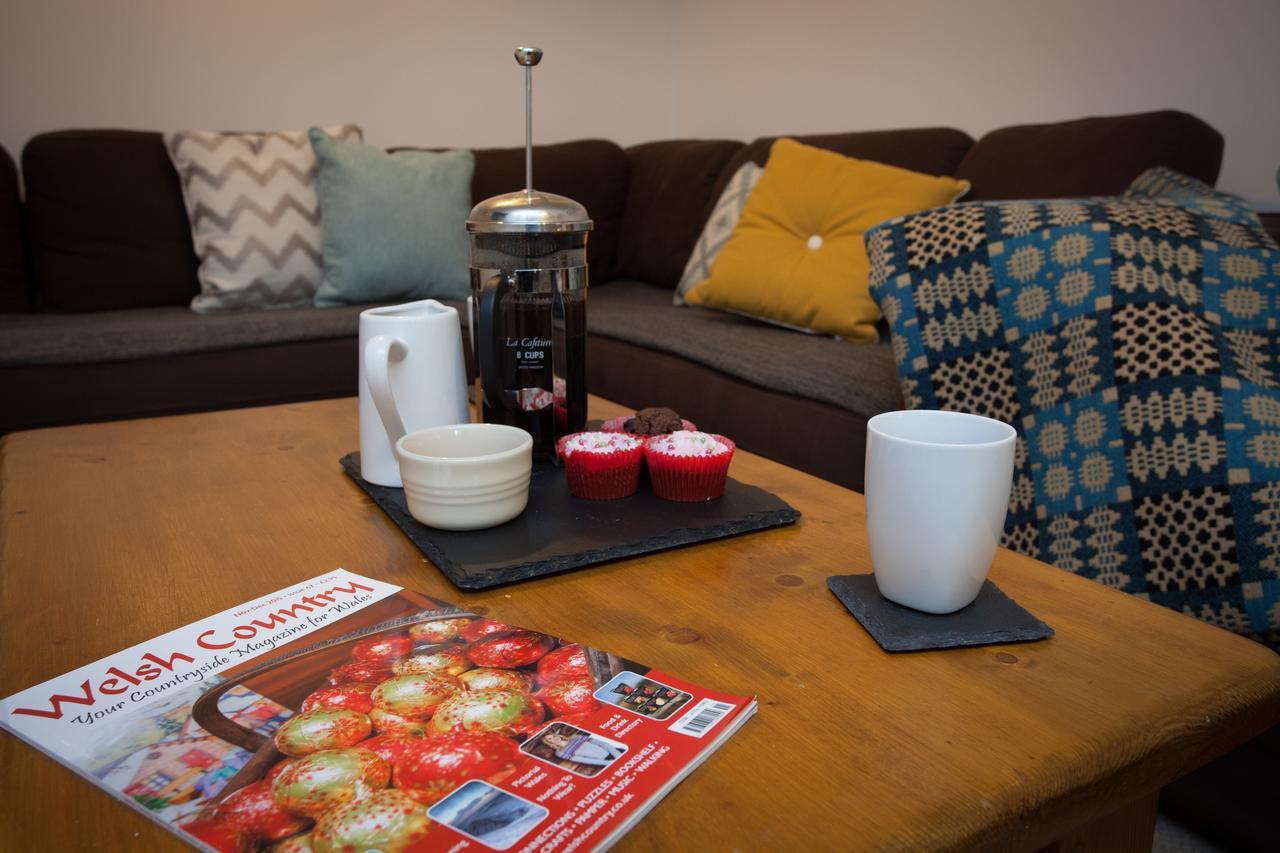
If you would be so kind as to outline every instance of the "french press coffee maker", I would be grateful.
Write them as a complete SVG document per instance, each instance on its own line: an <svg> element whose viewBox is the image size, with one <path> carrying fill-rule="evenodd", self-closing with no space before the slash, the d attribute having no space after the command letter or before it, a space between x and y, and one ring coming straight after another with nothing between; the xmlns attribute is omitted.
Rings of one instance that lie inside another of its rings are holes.
<svg viewBox="0 0 1280 853"><path fill-rule="evenodd" d="M569 198L532 189L532 67L542 59L541 49L520 47L515 52L516 61L526 69L526 189L483 200L473 208L466 224L470 237L472 301L472 344L478 363L477 395L483 422L517 426L532 434L534 456L554 458L557 438L585 428L587 397L585 381L586 296L588 277L586 246L592 223L584 206Z"/></svg>

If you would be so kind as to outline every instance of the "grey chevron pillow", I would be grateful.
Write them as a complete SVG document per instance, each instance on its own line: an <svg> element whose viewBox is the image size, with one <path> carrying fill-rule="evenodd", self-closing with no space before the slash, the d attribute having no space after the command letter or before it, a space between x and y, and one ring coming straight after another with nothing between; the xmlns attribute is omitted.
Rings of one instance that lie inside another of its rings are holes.
<svg viewBox="0 0 1280 853"><path fill-rule="evenodd" d="M203 131L180 131L164 134L165 145L179 175L197 255L201 293L193 298L191 309L203 313L230 309L310 306L322 278L320 212L315 183L317 165L306 130L263 133L226 133ZM359 141L362 133L357 125L344 125L325 129L334 138Z"/></svg>

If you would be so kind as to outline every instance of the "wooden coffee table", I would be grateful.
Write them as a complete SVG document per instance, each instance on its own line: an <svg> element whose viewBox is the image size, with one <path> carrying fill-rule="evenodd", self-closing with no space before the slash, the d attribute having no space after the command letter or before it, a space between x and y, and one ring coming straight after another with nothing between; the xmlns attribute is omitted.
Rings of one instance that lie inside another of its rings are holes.
<svg viewBox="0 0 1280 853"><path fill-rule="evenodd" d="M1157 791L1162 785L1280 721L1280 657L1242 638L1013 553L998 553L991 579L1058 632L1040 643L897 655L883 653L825 588L828 575L869 571L861 495L746 453L734 458L732 476L776 492L804 514L797 525L475 593L454 589L341 471L337 459L357 446L356 404L351 399L20 433L0 439L0 691L4 696L235 604L339 566L425 592L524 626L586 642L727 692L759 696L759 714L655 808L618 846L626 850L925 848L987 846L1027 849L1099 838L1149 850ZM14 738L0 734L0 849L180 849L179 840ZM592 401L597 418L622 412L610 403Z"/></svg>

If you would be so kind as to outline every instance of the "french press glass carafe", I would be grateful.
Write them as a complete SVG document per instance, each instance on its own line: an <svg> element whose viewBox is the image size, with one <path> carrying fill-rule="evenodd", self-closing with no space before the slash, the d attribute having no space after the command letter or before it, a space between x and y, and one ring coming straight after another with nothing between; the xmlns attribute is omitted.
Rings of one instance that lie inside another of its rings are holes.
<svg viewBox="0 0 1280 853"><path fill-rule="evenodd" d="M538 48L518 48L515 57L526 70L526 189L483 200L473 208L466 225L471 239L472 343L478 364L477 395L483 421L521 427L533 435L535 456L554 457L556 439L585 428L587 393L585 380L586 298L588 279L586 245L592 222L583 206L570 198L532 190L531 70L542 58Z"/></svg>

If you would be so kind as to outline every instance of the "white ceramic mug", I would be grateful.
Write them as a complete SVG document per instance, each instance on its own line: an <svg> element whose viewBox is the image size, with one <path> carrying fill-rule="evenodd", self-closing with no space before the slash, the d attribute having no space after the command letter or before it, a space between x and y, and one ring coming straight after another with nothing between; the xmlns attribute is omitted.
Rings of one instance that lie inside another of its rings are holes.
<svg viewBox="0 0 1280 853"><path fill-rule="evenodd" d="M441 425L464 423L470 420L460 326L457 310L430 299L399 305L369 309L361 312L359 326L359 397L361 476L368 482L385 486L401 486L400 469L392 446L408 432Z"/></svg>
<svg viewBox="0 0 1280 853"><path fill-rule="evenodd" d="M971 414L930 410L907 410L880 414L868 421L865 492L866 520L875 581L884 598L921 611L939 614L952 613L970 604L982 589L1001 534L1011 490L1017 432L1008 424Z"/></svg>

